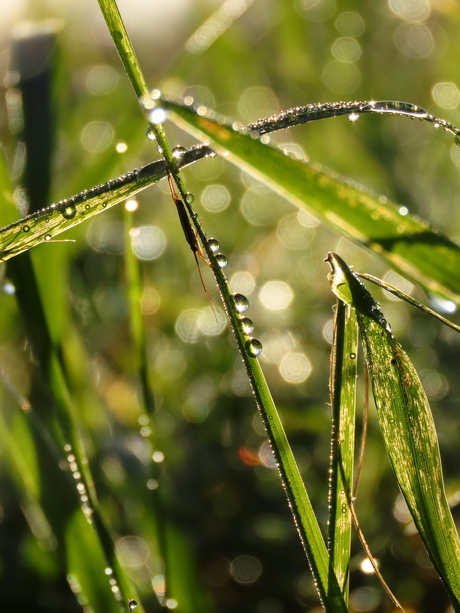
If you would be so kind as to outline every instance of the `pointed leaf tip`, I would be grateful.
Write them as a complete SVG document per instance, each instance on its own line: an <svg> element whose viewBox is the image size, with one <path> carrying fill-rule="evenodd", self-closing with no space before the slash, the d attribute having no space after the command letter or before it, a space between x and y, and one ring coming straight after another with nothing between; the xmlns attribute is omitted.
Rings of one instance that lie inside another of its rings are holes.
<svg viewBox="0 0 460 613"><path fill-rule="evenodd" d="M378 304L367 289L339 255L329 252L326 260L331 267L331 271L328 275L332 291L340 300L346 304L351 305L359 312L371 318L389 332L390 328L382 313Z"/></svg>

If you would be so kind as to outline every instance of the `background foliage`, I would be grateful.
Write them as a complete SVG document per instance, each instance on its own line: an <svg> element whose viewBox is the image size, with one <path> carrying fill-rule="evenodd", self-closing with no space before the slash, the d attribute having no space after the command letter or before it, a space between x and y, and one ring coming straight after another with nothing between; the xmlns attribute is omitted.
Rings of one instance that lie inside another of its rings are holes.
<svg viewBox="0 0 460 613"><path fill-rule="evenodd" d="M121 206L66 234L77 242L42 245L34 250L45 309L54 320L53 339L64 339L65 359L74 403L104 516L147 610L156 610L151 581L163 573L156 557L158 518L151 495L158 480L164 518L163 535L168 545L170 592L180 611L231 611L277 613L315 610L319 604L232 338L214 323L165 182L139 195L137 211L127 214ZM460 95L457 85L459 4L447 1L336 2L332 0L192 2L173 0L167 3L118 3L150 85L169 93L191 97L245 123L301 103L336 100L395 99L411 101L457 124ZM328 381L332 304L324 256L334 250L361 271L399 282L376 257L348 243L219 158L202 160L183 172L208 235L216 236L230 261L227 270L234 289L248 295L257 336L264 344L262 363L320 519L326 515L330 431ZM108 179L158 157L154 146L144 138L146 126L95 2L59 2L5 3L1 63L3 84L1 138L15 184L15 201L24 203L24 129L11 49L24 35L23 19L56 19L45 27L57 32L53 90L53 140L52 184L42 206ZM297 156L314 160L360 181L425 217L454 239L459 236L458 201L460 151L445 134L404 118L365 116L352 124L342 117L284 131L270 139ZM0 602L6 607L32 611L82 610L66 581L66 570L55 554L53 538L16 474L6 447L21 397L30 398L37 372L28 348L24 324L12 294L10 270L3 264L3 295L0 305L0 365L3 374L0 473ZM409 611L448 611L447 598L404 512L371 411L368 447L357 503L361 523L386 578ZM455 504L458 485L458 378L454 375L459 341L453 333L381 294L383 311L420 373L435 414L449 495ZM150 421L141 408L138 358L133 348L125 256L126 229L131 225L138 229L130 239L142 264L142 306L147 332L150 379L155 390L155 413ZM360 570L364 556L356 542L351 579L351 605L358 611L389 611L376 579ZM15 432L21 443L22 477L34 463L35 448L27 433ZM194 142L172 125L165 126L171 143L186 146ZM153 466L150 459L154 450L164 452L165 460ZM56 486L55 505L59 509L62 497L50 471L48 484ZM125 154L116 153L115 145L122 140L129 146ZM34 411L43 415L46 409L34 403Z"/></svg>

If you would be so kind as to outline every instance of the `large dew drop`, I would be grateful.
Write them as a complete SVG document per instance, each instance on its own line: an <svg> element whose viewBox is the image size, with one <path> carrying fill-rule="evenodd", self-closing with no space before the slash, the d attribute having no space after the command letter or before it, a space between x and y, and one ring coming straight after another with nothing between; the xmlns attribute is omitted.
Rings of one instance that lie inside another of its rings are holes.
<svg viewBox="0 0 460 613"><path fill-rule="evenodd" d="M381 113L396 113L420 118L427 117L428 115L427 111L421 107L407 102L391 101L379 101L370 103L369 110Z"/></svg>
<svg viewBox="0 0 460 613"><path fill-rule="evenodd" d="M181 160L184 155L187 151L185 147L178 145L179 146L175 146L172 150L172 156L177 160Z"/></svg>
<svg viewBox="0 0 460 613"><path fill-rule="evenodd" d="M254 329L254 325L252 320L250 318L244 317L240 319L240 324L242 331L245 335L248 335L252 333Z"/></svg>
<svg viewBox="0 0 460 613"><path fill-rule="evenodd" d="M262 353L263 348L262 344L259 340L255 338L248 339L245 344L245 348L250 357L256 358L257 357Z"/></svg>
<svg viewBox="0 0 460 613"><path fill-rule="evenodd" d="M208 240L208 244L210 248L213 253L217 253L219 251L220 245L219 241L218 240L214 238L211 238Z"/></svg>
<svg viewBox="0 0 460 613"><path fill-rule="evenodd" d="M146 131L146 138L150 141L155 141L156 139L156 137L154 129L150 126L148 127Z"/></svg>
<svg viewBox="0 0 460 613"><path fill-rule="evenodd" d="M220 268L225 268L228 264L228 259L226 255L222 253L218 253L215 257Z"/></svg>
<svg viewBox="0 0 460 613"><path fill-rule="evenodd" d="M237 293L233 295L233 297L234 302L236 311L241 314L247 311L249 307L249 302L247 298L247 297L242 294Z"/></svg>

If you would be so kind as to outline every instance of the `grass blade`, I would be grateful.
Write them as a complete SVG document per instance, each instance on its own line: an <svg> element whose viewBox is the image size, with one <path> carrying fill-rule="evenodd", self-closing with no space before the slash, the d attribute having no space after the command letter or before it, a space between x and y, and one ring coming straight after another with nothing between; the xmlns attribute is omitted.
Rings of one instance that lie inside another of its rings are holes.
<svg viewBox="0 0 460 613"><path fill-rule="evenodd" d="M442 475L441 462L434 422L426 396L417 374L408 357L392 335L382 313L368 291L338 256L330 253L328 259L332 269L330 276L333 291L343 301L354 306L358 312L358 319L380 424L387 452L403 495L432 562L447 589L455 610L460 612L460 543L446 497Z"/></svg>
<svg viewBox="0 0 460 613"><path fill-rule="evenodd" d="M277 149L264 145L260 140L238 130L211 112L200 114L194 109L173 101L167 101L165 105L173 121L183 128L202 140L212 140L211 146L233 163L253 175L300 208L306 208L327 225L353 241L370 249L385 259L397 270L419 283L429 292L460 303L460 279L457 272L460 267L460 247L441 234L422 219L400 211L400 207L365 190L352 181L316 165L293 160Z"/></svg>
<svg viewBox="0 0 460 613"><path fill-rule="evenodd" d="M391 293L400 299L403 300L419 309L421 311L437 319L449 327L458 332L460 332L460 327L445 318L425 305L421 303L402 291L371 275L366 273L356 273L358 277L369 281Z"/></svg>
<svg viewBox="0 0 460 613"><path fill-rule="evenodd" d="M348 603L349 571L351 535L351 506L352 502L355 426L356 385L358 340L358 326L354 309L338 300L336 307L334 326L335 333L331 357L331 380L330 385L333 422L331 444L331 478L329 496L329 522L328 547L335 572L345 600Z"/></svg>
<svg viewBox="0 0 460 613"><path fill-rule="evenodd" d="M5 261L39 244L52 241L59 234L87 220L156 183L161 179L166 177L166 169L164 161L160 160L146 165L139 169L125 174L66 199L60 201L10 224L0 230L0 252L1 260ZM208 147L199 145L190 149L181 159L180 167L184 167L204 157L215 155ZM7 185L6 181L1 180L1 185ZM9 208L14 211L14 204Z"/></svg>

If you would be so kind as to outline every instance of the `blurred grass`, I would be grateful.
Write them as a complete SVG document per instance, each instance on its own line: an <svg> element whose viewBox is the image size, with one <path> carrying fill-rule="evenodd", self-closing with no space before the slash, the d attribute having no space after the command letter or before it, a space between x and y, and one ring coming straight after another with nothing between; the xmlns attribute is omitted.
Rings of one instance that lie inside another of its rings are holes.
<svg viewBox="0 0 460 613"><path fill-rule="evenodd" d="M124 214L116 209L67 233L77 242L41 245L44 291L58 325L67 310L70 323L59 330L74 403L85 430L85 443L102 511L147 610L155 610L150 581L162 575L151 514L152 449L147 428L155 433L155 447L165 454L160 475L169 527L165 533L176 570L170 592L182 609L277 613L313 610L318 601L265 444L265 438L232 340L213 332L197 314L208 307L188 246L184 240L165 184L140 195L138 211L128 214L136 227L159 227L167 244L156 260L140 260L150 382L155 390L155 412L149 422L143 412L135 346L131 338L123 246ZM198 54L187 51L187 41L217 6L200 1L168 4L145 16L146 2L122 11L150 86L178 95L190 95L243 123L301 103L346 99L406 99L459 124L458 99L435 85L457 82L459 12L457 5L432 3L428 15L411 15L410 3L298 2L256 2L206 50ZM252 304L248 313L264 346L262 363L320 518L326 519L330 424L327 391L332 301L323 260L329 250L337 251L359 270L385 278L388 267L314 222L218 157L202 161L183 172L208 234L216 236L230 261L227 269L235 290L247 294ZM49 202L63 198L159 157L144 136L145 124L94 2L67 3L52 8L34 5L13 19L58 17L66 24L58 36L57 84L55 88L56 145ZM427 126L401 118L367 116L352 124L343 118L291 129L271 139L370 186L428 219L453 239L459 236L459 156L450 139ZM445 594L406 517L371 413L368 449L357 504L361 524L386 578L400 599L417 611L448 611ZM2 607L40 611L80 610L48 545L31 536L6 452L1 451L0 596ZM458 488L458 433L459 385L456 370L459 342L456 336L382 294L380 300L394 331L414 360L434 409L449 494L454 498ZM0 304L0 366L22 396L29 397L34 371L14 297L5 293ZM386 602L374 578L359 570L363 555L354 541L350 585L352 603L373 602L373 611L384 611ZM0 118L2 140L10 169L19 167L21 133L14 121L15 99L10 90ZM272 280L287 283L295 299L283 310L270 309L262 291ZM361 52L355 62L337 62L337 41L352 38ZM311 368L305 381L289 370L289 360L299 353ZM194 142L171 125L165 126L172 145ZM229 206L213 214L210 185ZM16 400L4 389L1 404L17 412ZM23 456L32 467L33 448L25 437ZM261 569L250 582L238 568ZM128 143L127 153L118 154L113 147L118 140ZM350 81L330 79L336 69ZM53 281L58 260L63 269ZM5 266L3 285L11 279Z"/></svg>

